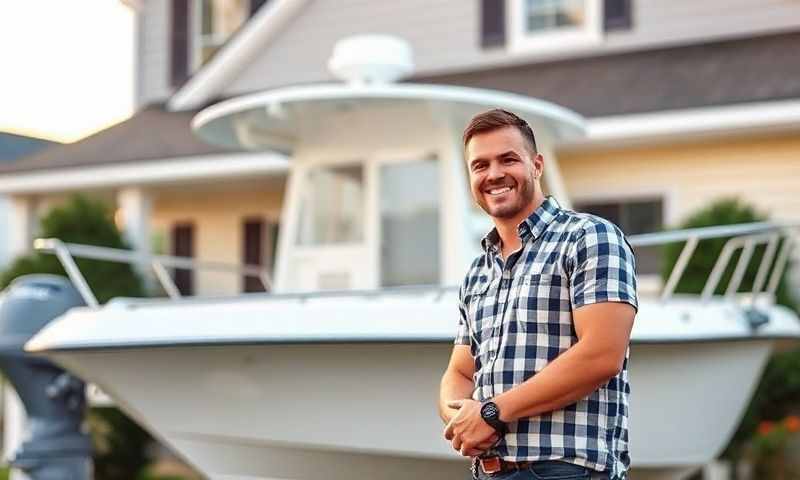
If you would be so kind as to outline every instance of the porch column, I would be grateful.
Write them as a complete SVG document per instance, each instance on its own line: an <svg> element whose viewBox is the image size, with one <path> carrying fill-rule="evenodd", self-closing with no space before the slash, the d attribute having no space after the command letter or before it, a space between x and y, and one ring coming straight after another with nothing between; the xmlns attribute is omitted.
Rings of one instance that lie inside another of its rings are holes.
<svg viewBox="0 0 800 480"><path fill-rule="evenodd" d="M36 207L37 206L35 198L23 196L12 196L10 199L9 223L7 233L8 257L9 263L18 256L28 253L32 250L32 242L39 229Z"/></svg>
<svg viewBox="0 0 800 480"><path fill-rule="evenodd" d="M127 243L134 250L145 255L151 255L151 236L150 219L152 212L152 195L140 187L124 187L117 192L117 204L120 210L121 220L120 228ZM149 265L135 264L135 269L143 281L148 291L153 285L153 279Z"/></svg>

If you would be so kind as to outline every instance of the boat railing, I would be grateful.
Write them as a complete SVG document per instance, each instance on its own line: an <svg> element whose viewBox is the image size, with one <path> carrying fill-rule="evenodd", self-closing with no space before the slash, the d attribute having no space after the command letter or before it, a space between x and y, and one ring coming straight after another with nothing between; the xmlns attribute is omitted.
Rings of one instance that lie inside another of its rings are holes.
<svg viewBox="0 0 800 480"><path fill-rule="evenodd" d="M54 253L88 306L97 307L99 303L74 260L74 257L108 261L136 265L149 265L168 298L177 299L183 297L167 269L172 268L199 271L213 271L234 273L259 278L265 290L269 291L272 287L272 281L268 270L258 265L234 264L219 262L200 261L184 257L161 255L152 255L137 251L63 242L55 238L42 238L34 240L34 248L41 251Z"/></svg>
<svg viewBox="0 0 800 480"><path fill-rule="evenodd" d="M756 248L761 245L766 245L752 288L747 297L751 303L760 295L774 296L800 232L800 223L755 222L751 223L675 230L628 236L629 243L634 247L660 246L672 243L685 242L676 262L660 294L662 302L671 299L700 241L729 237L708 276L700 297L706 302L712 298L737 251L741 250L733 273L725 289L725 296L733 300L737 295ZM70 243L66 243L54 238L42 238L34 241L34 249L55 254L71 280L90 307L100 306L97 299L74 261L75 257L149 266L169 299L178 299L182 296L167 269L176 268L198 271L219 271L257 277L263 283L265 291L272 290L272 282L268 270L260 266L201 261L183 257L148 254L136 251ZM354 295L369 296L394 292L439 289L440 295L455 288L426 285L361 291L299 292L279 295L280 297L305 298L335 295ZM780 252L776 251L783 240Z"/></svg>
<svg viewBox="0 0 800 480"><path fill-rule="evenodd" d="M725 290L724 296L732 300L737 295L756 248L760 245L767 245L747 300L752 303L757 296L764 294L774 298L781 278L790 258L790 254L797 241L800 230L800 223L756 222L752 223L695 228L636 235L627 237L632 246L659 246L679 242L686 242L660 294L662 302L671 299L700 241L704 240L729 237L716 260L700 294L702 300L707 301L712 298L730 264L736 251L742 250ZM782 239L783 243L776 261L775 254Z"/></svg>

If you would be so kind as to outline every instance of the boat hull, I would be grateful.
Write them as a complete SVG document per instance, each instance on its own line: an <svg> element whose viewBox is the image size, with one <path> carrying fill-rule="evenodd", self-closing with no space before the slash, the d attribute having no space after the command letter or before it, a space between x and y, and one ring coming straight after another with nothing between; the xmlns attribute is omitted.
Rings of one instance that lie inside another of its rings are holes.
<svg viewBox="0 0 800 480"><path fill-rule="evenodd" d="M347 479L364 475L389 479L421 475L431 478L465 478L467 465L442 437L442 425L435 411L439 380L452 348L448 343L308 343L282 344L93 349L48 352L53 359L102 388L119 406L211 479L289 478L294 479ZM735 430L771 350L772 342L764 338L738 341L634 344L631 351L630 374L632 385L630 435L636 478L676 478L716 457Z"/></svg>

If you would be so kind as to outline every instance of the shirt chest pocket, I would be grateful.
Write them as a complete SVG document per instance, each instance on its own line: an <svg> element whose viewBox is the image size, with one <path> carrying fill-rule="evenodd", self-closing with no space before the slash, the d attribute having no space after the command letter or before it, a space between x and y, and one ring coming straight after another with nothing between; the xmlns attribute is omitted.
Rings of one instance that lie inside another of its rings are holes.
<svg viewBox="0 0 800 480"><path fill-rule="evenodd" d="M522 278L517 287L514 302L514 307L517 328L524 332L537 335L536 344L546 343L550 345L564 343L564 339L568 341L567 348L575 336L572 320L568 278L558 274L529 274Z"/></svg>
<svg viewBox="0 0 800 480"><path fill-rule="evenodd" d="M478 345L484 345L491 335L491 331L495 317L498 313L497 296L497 283L486 278L486 280L477 282L469 291L465 300L466 305L470 331Z"/></svg>

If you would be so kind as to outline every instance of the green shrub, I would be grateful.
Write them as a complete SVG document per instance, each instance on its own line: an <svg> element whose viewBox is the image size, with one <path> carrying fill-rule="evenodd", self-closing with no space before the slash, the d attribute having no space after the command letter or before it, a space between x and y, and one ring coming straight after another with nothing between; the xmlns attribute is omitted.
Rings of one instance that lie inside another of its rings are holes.
<svg viewBox="0 0 800 480"><path fill-rule="evenodd" d="M109 209L102 203L83 196L73 196L64 207L53 208L41 221L40 237L49 238L57 238L65 242L76 243L124 249L128 248L113 221ZM116 296L139 297L144 295L141 283L135 274L131 265L105 261L75 258L76 263L98 300L103 303ZM15 259L10 266L0 277L0 288L5 288L15 277L33 273L48 273L60 275L67 275L55 255L48 253L35 252L29 255Z"/></svg>

